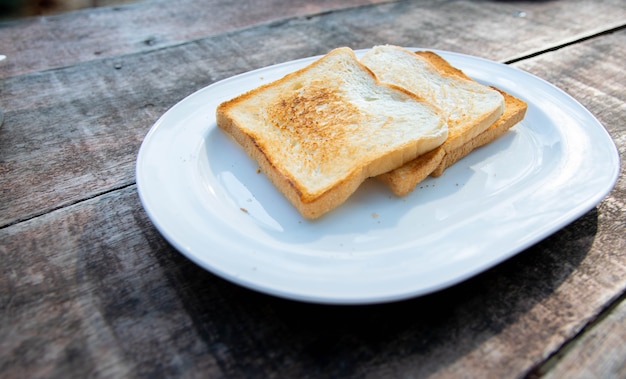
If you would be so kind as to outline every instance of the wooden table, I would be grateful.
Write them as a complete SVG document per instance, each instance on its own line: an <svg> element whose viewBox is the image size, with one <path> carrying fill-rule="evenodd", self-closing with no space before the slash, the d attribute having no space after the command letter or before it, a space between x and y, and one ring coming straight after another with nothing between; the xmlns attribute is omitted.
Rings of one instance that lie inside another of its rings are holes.
<svg viewBox="0 0 626 379"><path fill-rule="evenodd" d="M462 283L430 295L394 303L351 307L308 304L276 298L233 285L196 266L168 244L151 223L140 203L135 182L135 162L141 141L159 116L190 93L219 80L270 64L320 54L342 45L358 49L384 43L454 51L504 62L547 80L570 94L596 116L614 139L623 160L626 153L626 9L623 0L587 1L420 1L332 0L306 3L281 0L224 2L215 0L152 1L0 23L0 99L5 118L0 130L0 376L5 378L166 377L273 377L282 378L375 377L464 377L487 378L524 377L626 377L626 187L624 162L617 185L601 203L565 228L492 269Z"/></svg>

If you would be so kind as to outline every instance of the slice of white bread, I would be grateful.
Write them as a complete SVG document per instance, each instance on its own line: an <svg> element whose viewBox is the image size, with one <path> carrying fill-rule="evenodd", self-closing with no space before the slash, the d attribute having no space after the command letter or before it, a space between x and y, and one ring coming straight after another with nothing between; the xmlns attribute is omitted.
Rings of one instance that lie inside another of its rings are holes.
<svg viewBox="0 0 626 379"><path fill-rule="evenodd" d="M350 48L338 48L306 67L289 74L278 80L257 88L219 105L216 112L217 125L234 138L251 157L257 161L261 169L275 185L305 218L314 219L342 204L359 186L364 180L396 168L438 147L448 138L448 127L440 109L402 88L389 84L380 83L369 69L360 63Z"/></svg>
<svg viewBox="0 0 626 379"><path fill-rule="evenodd" d="M512 122L519 115L516 111L518 99L495 89L475 82L461 71L452 66L443 58L432 52L414 52L395 46L377 46L361 58L362 63L366 64L381 80L401 86L432 102L443 109L448 118L449 136L445 143L439 148L377 178L388 185L395 194L402 196L412 191L416 185L430 175L438 176L448 167L477 147L495 139L518 121ZM509 112L505 113L505 106L509 108ZM497 122L499 127L491 128Z"/></svg>

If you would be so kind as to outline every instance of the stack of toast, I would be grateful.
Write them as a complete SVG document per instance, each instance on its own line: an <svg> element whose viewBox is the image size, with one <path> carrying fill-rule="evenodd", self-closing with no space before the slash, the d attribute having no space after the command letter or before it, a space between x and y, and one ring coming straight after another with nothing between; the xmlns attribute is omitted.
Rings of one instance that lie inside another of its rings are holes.
<svg viewBox="0 0 626 379"><path fill-rule="evenodd" d="M527 106L525 102L497 89L477 83L435 53L426 51L413 52L397 46L376 46L359 60L350 48L344 47L333 50L313 63L280 79L252 90L219 105L216 112L217 124L239 144L259 164L260 168L280 191L306 219L315 219L341 205L367 178L374 177L386 184L397 195L402 196L411 192L425 177L441 175L445 169L478 147L493 141L523 119Z"/></svg>

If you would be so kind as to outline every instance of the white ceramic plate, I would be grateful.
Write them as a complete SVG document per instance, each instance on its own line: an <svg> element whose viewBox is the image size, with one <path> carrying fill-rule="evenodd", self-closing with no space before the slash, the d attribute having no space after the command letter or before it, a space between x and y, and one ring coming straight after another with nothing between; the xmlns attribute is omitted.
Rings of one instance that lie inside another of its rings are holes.
<svg viewBox="0 0 626 379"><path fill-rule="evenodd" d="M601 124L581 105L565 93L539 78L505 65L465 55L438 51L444 58L480 82L496 86L529 102L526 118L500 139L473 152L450 168L438 179L429 178L407 197L397 198L375 180L367 181L345 204L316 221L307 221L289 204L238 146L217 128L214 113L218 104L256 86L276 79L313 61L316 57L281 64L235 76L202 89L181 101L163 115L148 133L139 152L136 170L138 190L142 203L154 225L176 249L205 269L230 281L258 291L286 298L319 303L348 304L378 303L423 295L460 282L503 261L549 235L587 212L605 197L618 179L619 157L615 145Z"/></svg>

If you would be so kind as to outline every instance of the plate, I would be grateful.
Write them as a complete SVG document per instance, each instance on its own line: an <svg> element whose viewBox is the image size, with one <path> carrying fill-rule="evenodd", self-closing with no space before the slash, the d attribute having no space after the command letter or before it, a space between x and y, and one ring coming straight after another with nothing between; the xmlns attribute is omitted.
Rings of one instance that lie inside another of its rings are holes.
<svg viewBox="0 0 626 379"><path fill-rule="evenodd" d="M192 94L167 111L153 126L142 143L136 163L136 179L141 202L153 224L175 248L195 263L218 276L251 289L287 299L325 304L367 304L394 301L424 295L458 283L507 259L558 230L590 210L606 196L618 179L619 157L614 143L601 124L578 102L551 84L530 74L506 65L470 56L442 51L435 51L481 83L495 86L529 102L526 118L501 138L473 152L445 171L441 177L427 179L406 197L395 197L380 183L373 179L366 181L346 203L315 221L307 221L292 207L258 169L256 164L215 125L215 110L218 104L256 86L279 78L314 61L315 57L288 62L249 72L215 83Z"/></svg>

